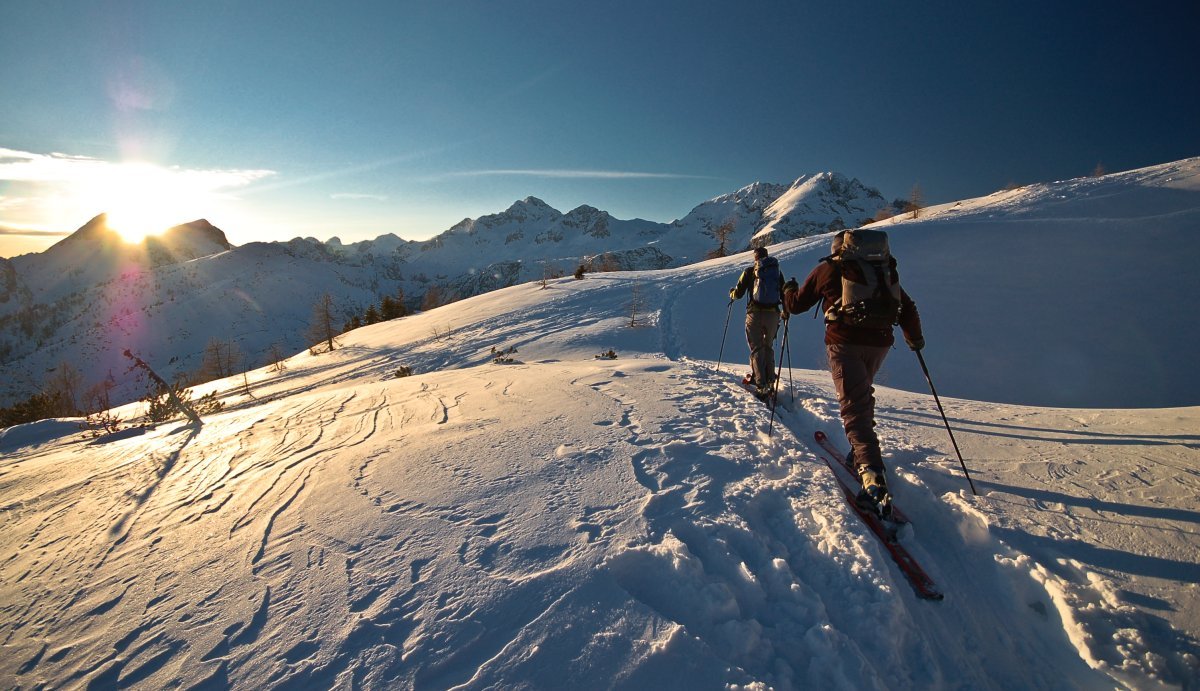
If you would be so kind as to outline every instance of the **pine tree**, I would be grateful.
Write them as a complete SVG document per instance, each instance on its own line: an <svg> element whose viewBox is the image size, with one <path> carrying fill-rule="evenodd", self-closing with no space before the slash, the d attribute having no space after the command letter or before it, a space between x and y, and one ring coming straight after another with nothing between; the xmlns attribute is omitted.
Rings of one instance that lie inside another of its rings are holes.
<svg viewBox="0 0 1200 691"><path fill-rule="evenodd" d="M337 344L336 320L333 299L330 294L326 293L320 296L314 306L308 334L308 340L311 345L310 350L313 354L333 351Z"/></svg>
<svg viewBox="0 0 1200 691"><path fill-rule="evenodd" d="M214 337L208 342L203 355L200 374L202 380L207 381L229 377L237 372L242 359L238 346L234 341L219 339Z"/></svg>
<svg viewBox="0 0 1200 691"><path fill-rule="evenodd" d="M914 219L918 218L920 210L924 208L923 193L919 184L914 184L904 210L911 214L910 218Z"/></svg>
<svg viewBox="0 0 1200 691"><path fill-rule="evenodd" d="M381 299L379 313L381 320L387 321L402 316L395 300L389 296L384 295Z"/></svg>
<svg viewBox="0 0 1200 691"><path fill-rule="evenodd" d="M431 285L427 290L422 300L420 307L422 311L428 311L447 303L443 289L437 285Z"/></svg>
<svg viewBox="0 0 1200 691"><path fill-rule="evenodd" d="M403 317L408 315L409 311L406 305L404 292L402 288L397 288L395 302L398 312L398 317Z"/></svg>
<svg viewBox="0 0 1200 691"><path fill-rule="evenodd" d="M79 370L67 361L61 361L47 379L42 391L58 403L58 409L55 416L64 416L75 415L79 413L79 397L83 376Z"/></svg>
<svg viewBox="0 0 1200 691"><path fill-rule="evenodd" d="M718 242L718 247L707 254L706 259L726 257L728 253L728 242L736 228L734 223L731 219L713 230L713 236Z"/></svg>

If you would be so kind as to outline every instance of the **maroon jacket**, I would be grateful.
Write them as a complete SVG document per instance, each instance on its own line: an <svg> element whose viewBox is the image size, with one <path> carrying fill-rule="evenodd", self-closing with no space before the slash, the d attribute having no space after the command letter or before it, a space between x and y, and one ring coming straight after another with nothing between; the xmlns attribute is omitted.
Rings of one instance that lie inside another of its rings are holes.
<svg viewBox="0 0 1200 691"><path fill-rule="evenodd" d="M820 301L822 314L842 296L841 276L835 265L829 261L822 261L809 275L799 289L784 293L784 307L788 314L798 314L806 312ZM893 329L866 329L837 322L827 322L825 343L890 347L894 342ZM923 338L920 319L915 303L901 287L901 307L899 324L907 340L911 341Z"/></svg>

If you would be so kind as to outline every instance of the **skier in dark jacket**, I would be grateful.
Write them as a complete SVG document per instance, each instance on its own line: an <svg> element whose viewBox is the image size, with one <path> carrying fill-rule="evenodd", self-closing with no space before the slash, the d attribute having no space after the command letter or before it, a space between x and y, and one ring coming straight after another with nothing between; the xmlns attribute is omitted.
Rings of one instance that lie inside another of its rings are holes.
<svg viewBox="0 0 1200 691"><path fill-rule="evenodd" d="M759 247L754 250L755 264L743 271L736 285L729 294L731 300L736 300L749 293L745 326L747 342L750 349L751 374L748 383L755 387L755 395L764 400L770 395L775 381L773 344L778 330L780 319L780 301L782 297L783 279L777 259L769 256L766 247ZM760 274L766 280L755 283Z"/></svg>
<svg viewBox="0 0 1200 691"><path fill-rule="evenodd" d="M886 514L890 509L890 499L879 441L875 431L873 381L894 341L892 328L860 328L838 318L834 306L840 304L843 294L842 276L836 259L848 230L834 237L831 257L824 258L800 286L792 279L784 285L784 309L789 314L799 314L807 311L819 302L826 317L825 341L829 366L839 400L841 417L851 449L851 459L856 468L864 491L859 496L860 504L870 505ZM915 352L925 347L921 324L915 303L901 287L898 321L907 344Z"/></svg>

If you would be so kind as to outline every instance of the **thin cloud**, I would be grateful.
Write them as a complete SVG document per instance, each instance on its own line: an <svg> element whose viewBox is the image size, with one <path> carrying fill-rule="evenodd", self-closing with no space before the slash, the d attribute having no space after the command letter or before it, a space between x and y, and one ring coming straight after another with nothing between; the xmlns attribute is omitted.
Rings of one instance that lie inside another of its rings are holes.
<svg viewBox="0 0 1200 691"><path fill-rule="evenodd" d="M164 229L178 220L166 217L196 218L208 215L228 204L256 182L275 175L275 171L262 169L205 169L162 166L146 162L121 162L60 153L36 153L0 147L0 184L11 189L12 197L0 197L0 223L6 227L5 236L27 235L45 232L53 236L65 228L73 228L104 210L131 225L141 223L149 226L161 222Z"/></svg>
<svg viewBox="0 0 1200 691"><path fill-rule="evenodd" d="M331 195L331 199L338 200L353 200L385 201L389 198L384 195L369 194L361 193L336 193Z"/></svg>
<svg viewBox="0 0 1200 691"><path fill-rule="evenodd" d="M568 63L563 63L551 67L531 77L507 90L502 92L491 100L493 105L499 102L510 99L526 92L534 90L543 83L566 70Z"/></svg>
<svg viewBox="0 0 1200 691"><path fill-rule="evenodd" d="M0 236L48 237L62 237L72 234L67 231L48 231L36 229L28 229L5 225L0 224Z"/></svg>
<svg viewBox="0 0 1200 691"><path fill-rule="evenodd" d="M94 180L99 176L127 174L129 164L117 163L94 158L60 153L40 154L9 149L0 147L0 181L19 183L76 183ZM192 188L211 191L245 186L258 180L275 175L275 171L260 169L186 169L177 167L159 168L161 172L177 177L181 182Z"/></svg>
<svg viewBox="0 0 1200 691"><path fill-rule="evenodd" d="M349 176L358 175L446 152L468 143L469 141L432 147L427 149L415 151L374 161L365 162L336 169L328 170L302 177L295 177L264 185L257 185L252 192L258 193L304 185Z"/></svg>
<svg viewBox="0 0 1200 691"><path fill-rule="evenodd" d="M535 177L553 179L593 179L608 180L631 179L714 179L709 176L635 171L616 171L573 169L487 169L483 170L453 172L445 174L446 178L467 177L495 177L506 176Z"/></svg>

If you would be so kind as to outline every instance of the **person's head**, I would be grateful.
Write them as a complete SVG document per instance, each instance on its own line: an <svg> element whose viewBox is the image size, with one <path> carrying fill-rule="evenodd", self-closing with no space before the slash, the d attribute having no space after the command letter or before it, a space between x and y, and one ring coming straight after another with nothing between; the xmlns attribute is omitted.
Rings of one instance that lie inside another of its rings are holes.
<svg viewBox="0 0 1200 691"><path fill-rule="evenodd" d="M839 254L843 246L845 237L850 231L842 231L835 234L831 246L831 253L835 255Z"/></svg>
<svg viewBox="0 0 1200 691"><path fill-rule="evenodd" d="M753 256L756 261L762 260L768 256L768 252L765 246L761 246L754 249Z"/></svg>

